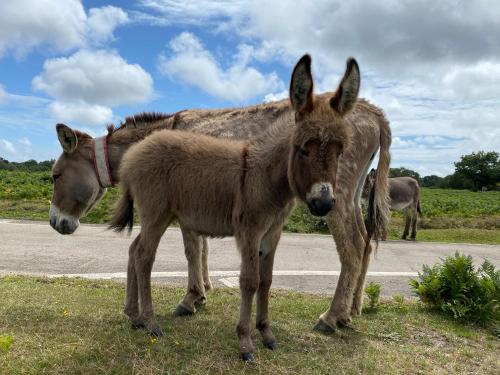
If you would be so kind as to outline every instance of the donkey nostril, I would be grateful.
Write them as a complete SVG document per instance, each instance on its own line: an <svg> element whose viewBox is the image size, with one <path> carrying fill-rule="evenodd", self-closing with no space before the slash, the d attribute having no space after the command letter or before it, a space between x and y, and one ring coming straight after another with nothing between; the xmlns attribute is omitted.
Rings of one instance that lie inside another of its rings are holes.
<svg viewBox="0 0 500 375"><path fill-rule="evenodd" d="M51 217L50 219L50 223L51 227L55 228L56 224L56 219L55 217Z"/></svg>

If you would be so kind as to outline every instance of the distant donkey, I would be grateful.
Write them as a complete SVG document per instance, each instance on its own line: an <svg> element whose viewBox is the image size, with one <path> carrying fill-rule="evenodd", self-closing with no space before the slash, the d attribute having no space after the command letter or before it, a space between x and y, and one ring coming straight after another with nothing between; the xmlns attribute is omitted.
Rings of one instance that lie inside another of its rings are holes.
<svg viewBox="0 0 500 375"><path fill-rule="evenodd" d="M127 290L125 311L134 325L144 327L151 333L158 336L163 333L155 318L151 297L151 272L159 240L174 218L181 224L185 247L195 246L200 234L211 236L234 236L242 257L240 276L241 303L239 323L237 329L242 360L253 360L253 345L250 333L250 324L253 296L257 292L257 324L264 346L274 350L275 338L270 328L268 314L268 301L275 252L284 222L293 208L295 197L305 201L312 214L323 216L332 210L332 228L343 263L339 284L330 312L322 316L316 328L331 331L337 323L348 325L353 307L353 298L364 278L360 270L367 266L366 253L370 251L369 235L378 235L387 221L387 187L385 183L388 169L390 135L386 121L383 131L375 121L355 122L361 117L382 117L380 112L365 102L357 102L360 80L359 67L354 59L348 59L346 72L336 93L314 96L310 57L306 54L297 64L292 74L290 89L290 99L293 110L285 115L263 134L246 142L213 138L202 135L165 130L157 132L131 147L124 156L120 169L122 194L110 227L120 231L133 226L134 203L138 206L141 219L141 231L130 247ZM380 143L384 144L379 165L382 171L369 205L369 226L367 234L355 199L359 200L364 175ZM345 264L351 265L347 275Z"/></svg>
<svg viewBox="0 0 500 375"><path fill-rule="evenodd" d="M417 232L417 213L422 215L420 207L420 198L419 200L420 188L418 183L413 177L396 177L392 178L389 178L389 185L390 207L391 211L400 211L404 212L405 218L405 228L402 236L402 240L406 240L409 233L410 225L412 229L410 239L415 241ZM376 172L373 168L367 176L362 195L362 200L366 201L374 184ZM381 239L383 240L387 240L387 232L383 231Z"/></svg>

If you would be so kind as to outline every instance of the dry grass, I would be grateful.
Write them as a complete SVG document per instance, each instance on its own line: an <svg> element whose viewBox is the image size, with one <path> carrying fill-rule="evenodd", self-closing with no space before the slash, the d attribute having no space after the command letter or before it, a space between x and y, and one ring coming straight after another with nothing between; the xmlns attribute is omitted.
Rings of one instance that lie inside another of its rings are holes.
<svg viewBox="0 0 500 375"><path fill-rule="evenodd" d="M219 289L210 294L208 304L193 317L176 319L171 313L184 292L180 288L154 287L154 303L167 336L158 341L153 340L142 331L133 331L121 311L124 297L124 285L113 282L15 277L0 278L0 335L12 335L15 341L6 353L0 352L0 374L28 374L49 373L72 374L120 374L129 373L152 374L262 373L271 374L358 374L362 373L441 374L473 373L478 374L498 374L500 369L499 355L500 343L492 334L476 326L465 326L450 321L439 315L428 312L415 302L382 304L377 313L367 313L353 321L357 331L341 330L330 336L315 333L311 329L317 317L329 305L329 298L282 291L273 291L271 301L272 324L279 341L279 349L273 352L262 348L255 334L257 363L248 365L239 361L235 327L238 312L239 292L232 289Z"/></svg>

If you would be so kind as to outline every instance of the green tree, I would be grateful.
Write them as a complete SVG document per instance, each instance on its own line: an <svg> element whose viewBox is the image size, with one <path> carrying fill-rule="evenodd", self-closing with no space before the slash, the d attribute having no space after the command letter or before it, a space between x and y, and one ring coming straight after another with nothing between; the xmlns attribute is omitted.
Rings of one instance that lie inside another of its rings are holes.
<svg viewBox="0 0 500 375"><path fill-rule="evenodd" d="M431 175L427 176L424 176L422 179L422 186L425 187L437 187L439 184L443 179L443 178L436 175Z"/></svg>
<svg viewBox="0 0 500 375"><path fill-rule="evenodd" d="M455 174L470 180L472 182L474 190L478 190L484 187L493 188L500 180L500 154L496 152L488 152L480 151L478 152L462 156L460 161L455 163Z"/></svg>

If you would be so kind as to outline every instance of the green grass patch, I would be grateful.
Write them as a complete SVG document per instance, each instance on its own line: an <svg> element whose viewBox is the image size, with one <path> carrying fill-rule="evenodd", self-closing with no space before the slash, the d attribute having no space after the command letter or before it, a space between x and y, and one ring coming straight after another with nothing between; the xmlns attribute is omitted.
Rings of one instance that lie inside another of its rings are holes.
<svg viewBox="0 0 500 375"><path fill-rule="evenodd" d="M215 374L264 373L269 374L349 374L370 373L385 374L472 373L491 374L498 373L500 342L489 332L477 326L458 324L439 314L429 312L416 302L404 302L405 309L393 302L383 302L378 310L354 319L355 331L341 330L328 337L311 330L318 316L329 306L330 298L275 290L271 294L270 308L273 329L279 341L279 350L273 351L265 350L260 343L258 334L254 332L257 363L245 364L239 360L235 326L238 318L239 292L233 289L219 289L210 293L207 305L193 317L175 318L172 312L185 290L166 286L153 287L153 297L160 323L167 334L160 340L151 339L144 331L131 329L122 311L124 296L124 285L116 282L92 281L77 279L54 279L11 277L0 278L0 335L13 337L8 351L0 353L0 374L76 373Z"/></svg>

